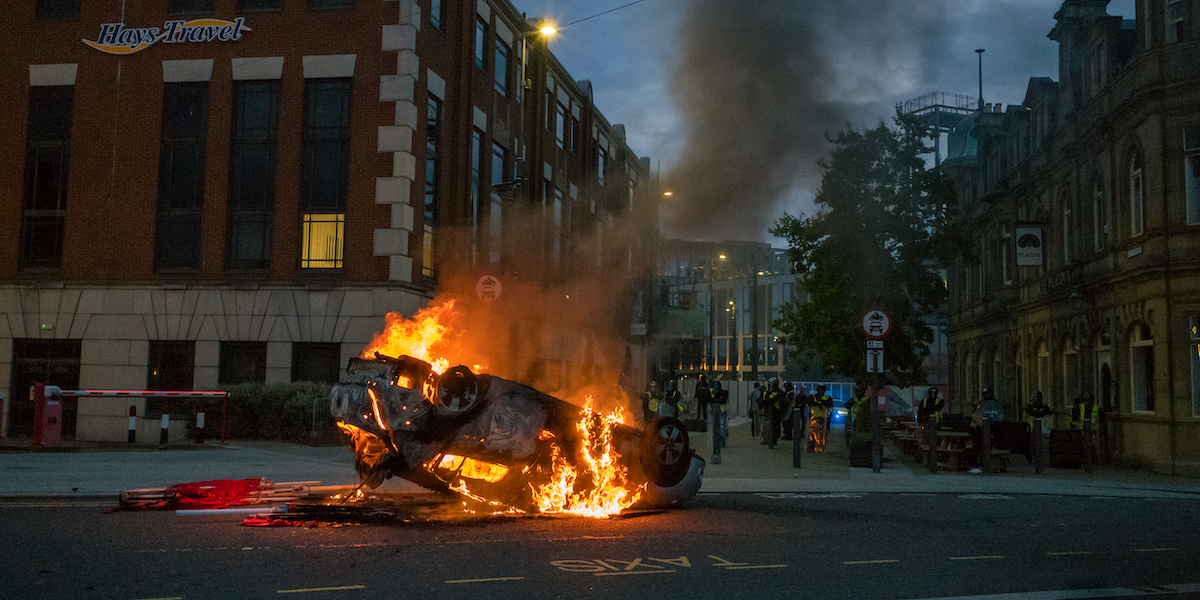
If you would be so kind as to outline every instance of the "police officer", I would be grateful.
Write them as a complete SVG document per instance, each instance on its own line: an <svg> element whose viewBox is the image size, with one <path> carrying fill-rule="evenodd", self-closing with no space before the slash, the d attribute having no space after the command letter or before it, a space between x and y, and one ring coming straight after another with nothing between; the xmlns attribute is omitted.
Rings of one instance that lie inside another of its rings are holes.
<svg viewBox="0 0 1200 600"><path fill-rule="evenodd" d="M1096 437L1099 423L1099 409L1096 405L1092 392L1085 392L1076 398L1076 403L1072 410L1071 419L1071 429L1081 429L1084 456L1083 465L1086 470L1090 470L1091 465L1095 464L1097 457L1097 441Z"/></svg>
<svg viewBox="0 0 1200 600"><path fill-rule="evenodd" d="M648 424L652 419L654 415L658 414L660 404L663 397L662 392L658 389L658 385L656 381L651 381L650 388L643 396L643 403L644 419Z"/></svg>
<svg viewBox="0 0 1200 600"><path fill-rule="evenodd" d="M937 445L936 431L941 421L944 402L941 398L936 387L929 387L926 397L922 399L918 409L918 424L921 429L921 438L930 450L931 457L933 456ZM991 396L990 389L986 388L982 391L984 400L988 400ZM936 457L930 467L931 471L936 468Z"/></svg>
<svg viewBox="0 0 1200 600"><path fill-rule="evenodd" d="M816 393L809 398L810 412L810 428L808 446L808 452L824 452L827 432L833 401L831 397L826 393L826 385L818 385Z"/></svg>
<svg viewBox="0 0 1200 600"><path fill-rule="evenodd" d="M719 381L714 380L711 387L712 393L712 399L711 401L714 406L714 429L719 426L721 433L722 441L721 445L724 446L724 438L728 435L727 424L727 407L729 396L729 392L723 389Z"/></svg>
<svg viewBox="0 0 1200 600"><path fill-rule="evenodd" d="M848 414L845 423L845 433L848 447L850 443L853 431L860 431L869 432L869 426L871 422L870 407L870 402L866 395L867 391L867 386L860 383L855 386L854 397L846 403Z"/></svg>
<svg viewBox="0 0 1200 600"><path fill-rule="evenodd" d="M705 374L700 374L696 385L695 392L697 415L699 419L707 420L708 416L708 407L712 397L709 384Z"/></svg>
<svg viewBox="0 0 1200 600"><path fill-rule="evenodd" d="M789 381L783 383L782 387L784 394L784 400L783 405L780 410L782 430L781 429L781 440L792 440L793 420L793 408L795 399L793 392L793 384Z"/></svg>
<svg viewBox="0 0 1200 600"><path fill-rule="evenodd" d="M682 395L678 392L676 380L671 379L667 384L667 390L660 401L658 407L658 415L663 416L678 417L682 412L683 408L682 403Z"/></svg>
<svg viewBox="0 0 1200 600"><path fill-rule="evenodd" d="M1035 472L1040 473L1045 470L1045 435L1049 428L1047 423L1044 419L1052 414L1052 409L1044 403L1042 391L1038 390L1033 392L1030 403L1025 410L1029 419L1032 444L1031 452L1027 455L1030 462L1036 457L1038 461Z"/></svg>
<svg viewBox="0 0 1200 600"><path fill-rule="evenodd" d="M766 434L766 442L769 449L774 449L780 434L780 411L784 402L784 393L780 386L777 378L771 377L767 383L767 388L763 395L761 403L767 415L768 424Z"/></svg>

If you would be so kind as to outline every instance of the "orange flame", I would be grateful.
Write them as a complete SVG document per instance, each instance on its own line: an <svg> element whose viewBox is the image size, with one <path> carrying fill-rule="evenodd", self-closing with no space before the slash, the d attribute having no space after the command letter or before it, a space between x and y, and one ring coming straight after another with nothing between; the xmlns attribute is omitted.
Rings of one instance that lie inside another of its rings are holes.
<svg viewBox="0 0 1200 600"><path fill-rule="evenodd" d="M542 513L563 513L594 517L606 517L617 514L631 506L639 499L644 486L630 489L626 469L617 462L619 457L612 445L612 431L614 426L624 422L624 412L619 408L608 415L599 415L592 411L592 398L588 397L580 420L577 427L582 436L580 470L576 470L561 454L557 444L553 445L551 481L533 490L533 498ZM591 476L594 486L575 492L575 484L581 474ZM599 420L599 425L594 432L591 422Z"/></svg>
<svg viewBox="0 0 1200 600"><path fill-rule="evenodd" d="M419 310L411 320L398 313L391 312L386 315L386 326L363 351L360 356L369 359L376 353L392 357L407 355L430 363L436 373L441 374L451 366L450 359L460 353L457 342L449 327L459 314L454 309L455 300L449 299L438 305L433 305ZM482 365L474 365L473 371L486 370Z"/></svg>

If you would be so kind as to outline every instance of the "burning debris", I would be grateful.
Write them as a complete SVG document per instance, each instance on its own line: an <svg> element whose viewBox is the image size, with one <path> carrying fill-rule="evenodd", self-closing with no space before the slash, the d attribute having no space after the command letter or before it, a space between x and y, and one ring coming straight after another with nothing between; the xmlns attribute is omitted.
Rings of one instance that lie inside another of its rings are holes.
<svg viewBox="0 0 1200 600"><path fill-rule="evenodd" d="M676 419L661 416L641 429L627 424L620 408L606 415L593 410L591 400L582 408L515 382L473 370L433 356L434 346L428 335L444 341L446 332L437 322L444 307L423 311L414 322L389 319L389 329L360 357L351 359L347 378L331 391L331 410L340 428L350 436L361 481L373 489L394 475L434 490L458 496L469 510L493 513L561 513L599 517L614 515L633 506L665 506L690 498L698 491L705 462L689 450L686 428ZM397 350L406 354L386 355Z"/></svg>

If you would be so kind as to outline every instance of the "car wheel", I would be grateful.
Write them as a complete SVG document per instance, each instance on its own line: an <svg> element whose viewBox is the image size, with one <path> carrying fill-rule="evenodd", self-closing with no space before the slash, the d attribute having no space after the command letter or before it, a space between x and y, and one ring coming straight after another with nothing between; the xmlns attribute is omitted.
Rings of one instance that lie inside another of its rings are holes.
<svg viewBox="0 0 1200 600"><path fill-rule="evenodd" d="M455 417L466 413L476 406L479 399L478 383L475 375L466 366L456 366L448 370L440 376L436 390L436 398L435 409L440 417Z"/></svg>
<svg viewBox="0 0 1200 600"><path fill-rule="evenodd" d="M670 487L679 483L686 475L690 466L691 456L688 433L682 422L672 417L660 416L653 419L644 429L640 461L641 467L649 480L660 487Z"/></svg>

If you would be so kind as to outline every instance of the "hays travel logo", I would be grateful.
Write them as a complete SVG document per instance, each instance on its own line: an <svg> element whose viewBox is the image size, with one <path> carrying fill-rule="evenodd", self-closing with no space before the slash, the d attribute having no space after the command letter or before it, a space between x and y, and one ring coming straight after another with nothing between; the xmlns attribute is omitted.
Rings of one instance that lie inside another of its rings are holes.
<svg viewBox="0 0 1200 600"><path fill-rule="evenodd" d="M122 23L108 23L100 26L100 33L95 41L81 40L89 46L104 53L119 55L133 54L157 43L197 43L219 41L223 42L240 40L243 32L253 31L244 25L244 18L239 17L232 21L209 18L186 21L167 21L162 27L138 28L131 28Z"/></svg>

